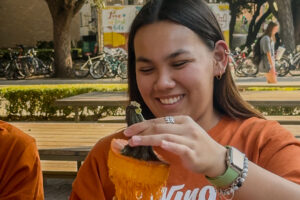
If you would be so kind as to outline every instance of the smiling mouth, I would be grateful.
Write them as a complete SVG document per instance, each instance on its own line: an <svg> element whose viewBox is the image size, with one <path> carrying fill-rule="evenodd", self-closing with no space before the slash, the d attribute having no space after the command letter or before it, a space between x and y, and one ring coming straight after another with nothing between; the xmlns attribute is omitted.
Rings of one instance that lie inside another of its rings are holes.
<svg viewBox="0 0 300 200"><path fill-rule="evenodd" d="M159 98L159 100L162 104L167 105L171 105L176 103L182 99L183 97L183 95L181 95L177 96L168 98Z"/></svg>

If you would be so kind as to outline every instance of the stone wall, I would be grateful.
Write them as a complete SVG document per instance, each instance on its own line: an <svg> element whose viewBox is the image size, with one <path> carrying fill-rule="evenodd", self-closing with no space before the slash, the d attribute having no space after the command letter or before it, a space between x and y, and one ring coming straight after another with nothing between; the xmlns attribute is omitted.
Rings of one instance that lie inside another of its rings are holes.
<svg viewBox="0 0 300 200"><path fill-rule="evenodd" d="M45 0L0 0L0 48L14 47L18 44L22 44L26 46L35 46L38 41L53 41L53 35L52 18L49 10ZM78 13L73 20L72 24L71 33L72 40L79 40L80 38L79 27L80 29L79 18Z"/></svg>

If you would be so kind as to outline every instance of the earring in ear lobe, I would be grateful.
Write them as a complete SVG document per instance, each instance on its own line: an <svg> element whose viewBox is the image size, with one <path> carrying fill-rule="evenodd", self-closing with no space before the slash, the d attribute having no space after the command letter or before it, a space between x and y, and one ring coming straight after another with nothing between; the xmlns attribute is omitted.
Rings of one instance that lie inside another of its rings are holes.
<svg viewBox="0 0 300 200"><path fill-rule="evenodd" d="M221 80L222 76L222 74L221 69L219 75L216 76L217 80Z"/></svg>
<svg viewBox="0 0 300 200"><path fill-rule="evenodd" d="M230 50L227 50L225 49L224 51L226 55L230 55L231 51L230 53Z"/></svg>

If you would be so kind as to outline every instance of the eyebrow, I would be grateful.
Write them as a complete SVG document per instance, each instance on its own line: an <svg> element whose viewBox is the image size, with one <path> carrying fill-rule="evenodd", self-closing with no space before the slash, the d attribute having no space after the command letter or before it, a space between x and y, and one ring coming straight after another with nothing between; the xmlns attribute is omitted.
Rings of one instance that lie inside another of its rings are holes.
<svg viewBox="0 0 300 200"><path fill-rule="evenodd" d="M190 52L186 50L182 49L180 49L176 51L165 57L165 60L171 59L183 54L190 54ZM136 62L140 62L151 63L151 60L142 56L141 56L137 58L136 61Z"/></svg>

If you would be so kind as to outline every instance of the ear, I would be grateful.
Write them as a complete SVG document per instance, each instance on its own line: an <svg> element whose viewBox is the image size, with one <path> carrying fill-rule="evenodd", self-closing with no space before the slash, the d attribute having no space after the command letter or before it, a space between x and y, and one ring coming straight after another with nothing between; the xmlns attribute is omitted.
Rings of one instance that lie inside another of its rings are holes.
<svg viewBox="0 0 300 200"><path fill-rule="evenodd" d="M222 75L225 71L227 66L228 60L228 55L229 49L225 41L221 40L220 40L215 43L215 47L213 52L214 66L214 76L218 76Z"/></svg>

